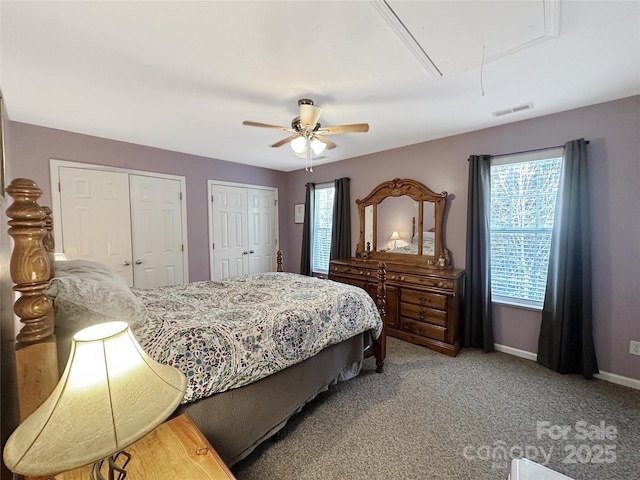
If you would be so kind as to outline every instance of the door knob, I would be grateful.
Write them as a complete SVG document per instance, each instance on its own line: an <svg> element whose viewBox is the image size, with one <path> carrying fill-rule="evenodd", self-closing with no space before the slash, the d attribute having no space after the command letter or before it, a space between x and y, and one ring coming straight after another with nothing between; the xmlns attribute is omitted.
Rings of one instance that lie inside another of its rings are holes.
<svg viewBox="0 0 640 480"><path fill-rule="evenodd" d="M247 251L243 251L243 255L246 255L250 252Z"/></svg>
<svg viewBox="0 0 640 480"><path fill-rule="evenodd" d="M122 262L122 265L125 266L129 266L131 263L132 262L126 260Z"/></svg>
<svg viewBox="0 0 640 480"><path fill-rule="evenodd" d="M141 260L136 260L135 263L137 265L139 265L143 263L143 261Z"/></svg>

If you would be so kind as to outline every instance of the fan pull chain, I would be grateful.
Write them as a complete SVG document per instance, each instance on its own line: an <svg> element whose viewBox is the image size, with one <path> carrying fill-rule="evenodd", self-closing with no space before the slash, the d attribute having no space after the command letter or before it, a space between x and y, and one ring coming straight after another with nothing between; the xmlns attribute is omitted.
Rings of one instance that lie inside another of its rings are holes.
<svg viewBox="0 0 640 480"><path fill-rule="evenodd" d="M305 150L306 154L306 161L305 170L309 172L313 172L312 162L313 158L313 152L309 141L307 138L307 142Z"/></svg>

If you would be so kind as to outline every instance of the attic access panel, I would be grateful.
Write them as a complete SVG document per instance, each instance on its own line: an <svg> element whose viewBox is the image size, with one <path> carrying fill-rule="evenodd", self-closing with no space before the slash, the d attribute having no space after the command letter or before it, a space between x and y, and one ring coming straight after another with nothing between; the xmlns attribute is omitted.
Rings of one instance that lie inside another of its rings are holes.
<svg viewBox="0 0 640 480"><path fill-rule="evenodd" d="M468 70L481 64L484 46L485 62L521 50L532 44L557 35L558 29L559 2L552 0L519 1L515 2L497 1L430 1L410 2L398 0L386 0L388 4L421 47L444 76Z"/></svg>

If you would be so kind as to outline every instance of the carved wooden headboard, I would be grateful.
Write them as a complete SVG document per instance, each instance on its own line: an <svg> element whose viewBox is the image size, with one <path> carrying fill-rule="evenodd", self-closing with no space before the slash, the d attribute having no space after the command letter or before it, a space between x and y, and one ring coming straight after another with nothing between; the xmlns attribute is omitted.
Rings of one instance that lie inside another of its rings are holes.
<svg viewBox="0 0 640 480"><path fill-rule="evenodd" d="M50 209L39 206L38 201L43 191L30 179L14 179L7 189L7 193L13 198L13 202L6 211L9 219L9 232L15 242L10 261L10 274L15 285L13 289L21 294L14 304L14 311L23 325L17 336L16 351L16 364L18 397L20 422L30 415L52 392L59 378L56 342L54 331L53 304L43 293L52 275L53 241Z"/></svg>

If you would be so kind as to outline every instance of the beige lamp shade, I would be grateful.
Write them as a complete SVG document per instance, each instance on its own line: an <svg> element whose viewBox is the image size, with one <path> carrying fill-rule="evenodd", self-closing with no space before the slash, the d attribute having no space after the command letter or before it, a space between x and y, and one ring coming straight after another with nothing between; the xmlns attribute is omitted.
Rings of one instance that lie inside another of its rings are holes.
<svg viewBox="0 0 640 480"><path fill-rule="evenodd" d="M120 451L148 433L161 423L172 413L182 400L186 389L186 378L178 369L156 362L143 351L125 322L109 322L85 328L74 335L69 359L62 377L53 392L38 409L20 424L7 441L4 451L4 462L15 473L34 476L54 474L89 464Z"/></svg>
<svg viewBox="0 0 640 480"><path fill-rule="evenodd" d="M400 237L398 232L397 231L393 231L391 237L390 235L390 240L398 240L402 237Z"/></svg>

